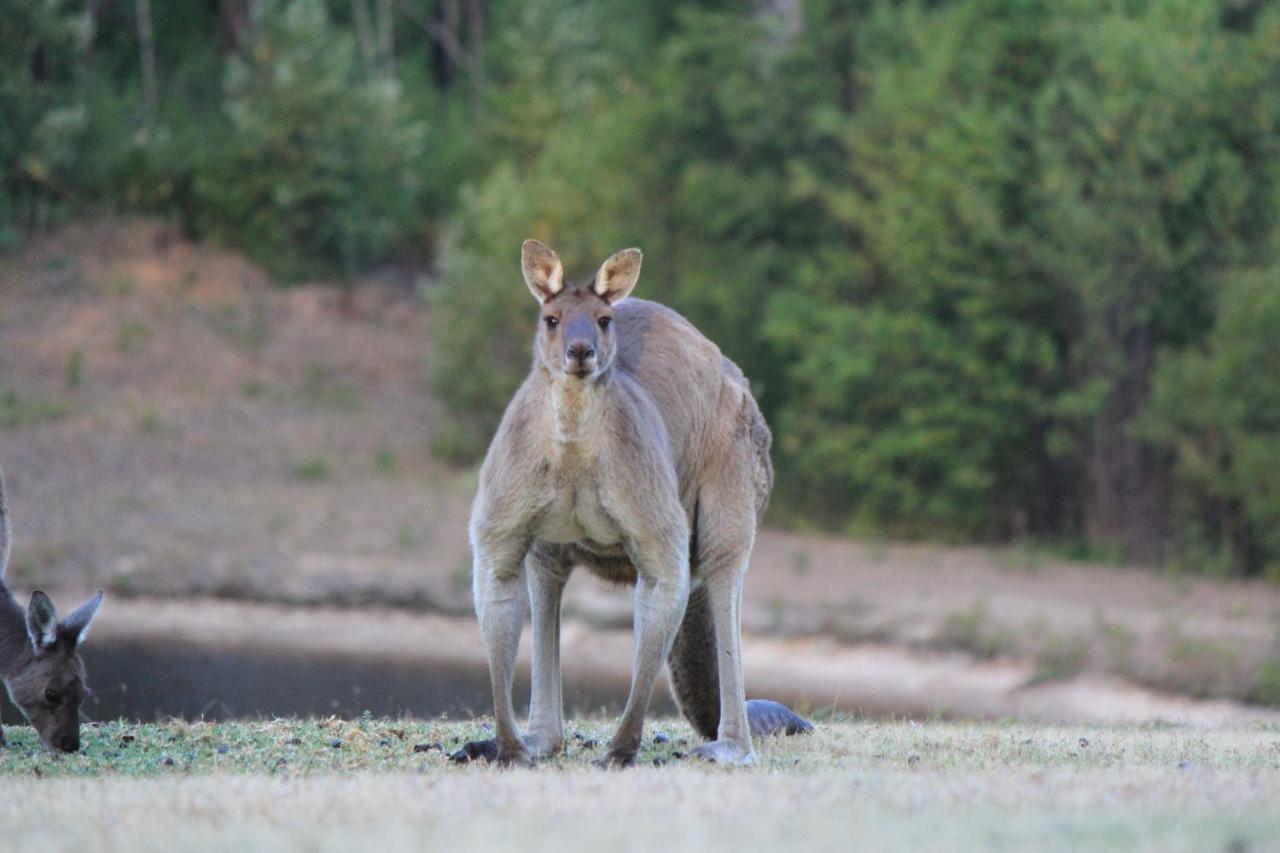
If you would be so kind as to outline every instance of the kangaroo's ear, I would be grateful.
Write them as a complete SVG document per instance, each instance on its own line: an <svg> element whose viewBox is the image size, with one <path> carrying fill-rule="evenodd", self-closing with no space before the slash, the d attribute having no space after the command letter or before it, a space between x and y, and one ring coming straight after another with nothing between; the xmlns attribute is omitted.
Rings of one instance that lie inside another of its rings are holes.
<svg viewBox="0 0 1280 853"><path fill-rule="evenodd" d="M96 594L78 608L60 624L58 630L59 636L70 638L76 646L86 639L93 620L104 598L104 591L99 590Z"/></svg>
<svg viewBox="0 0 1280 853"><path fill-rule="evenodd" d="M611 304L626 298L631 292L637 282L642 262L642 252L635 247L619 251L604 262L596 276L593 288L596 293Z"/></svg>
<svg viewBox="0 0 1280 853"><path fill-rule="evenodd" d="M560 260L554 251L537 240L529 239L522 244L522 269L525 280L530 290L540 303L545 302L563 289L563 267Z"/></svg>
<svg viewBox="0 0 1280 853"><path fill-rule="evenodd" d="M53 646L57 638L57 616L56 609L52 601L44 592L38 590L33 592L27 611L26 620L27 629L33 648L38 649Z"/></svg>

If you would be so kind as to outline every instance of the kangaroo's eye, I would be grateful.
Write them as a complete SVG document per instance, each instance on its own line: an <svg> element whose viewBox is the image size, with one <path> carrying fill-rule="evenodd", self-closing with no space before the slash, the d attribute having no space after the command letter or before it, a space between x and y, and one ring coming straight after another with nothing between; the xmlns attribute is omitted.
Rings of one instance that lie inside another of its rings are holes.
<svg viewBox="0 0 1280 853"><path fill-rule="evenodd" d="M64 695L59 691L54 689L47 689L44 694L44 698L47 703L55 706L61 704Z"/></svg>
<svg viewBox="0 0 1280 853"><path fill-rule="evenodd" d="M599 317L598 324L601 329L607 329L611 324L612 318L608 316Z"/></svg>
<svg viewBox="0 0 1280 853"><path fill-rule="evenodd" d="M548 316L544 318L545 325L549 329L554 329L559 323L559 319L553 316Z"/></svg>

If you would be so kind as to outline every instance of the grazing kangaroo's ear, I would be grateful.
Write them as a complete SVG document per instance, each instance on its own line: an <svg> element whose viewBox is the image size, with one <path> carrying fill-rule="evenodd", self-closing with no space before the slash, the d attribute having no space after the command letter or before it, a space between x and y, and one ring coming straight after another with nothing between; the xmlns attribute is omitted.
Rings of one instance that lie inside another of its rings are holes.
<svg viewBox="0 0 1280 853"><path fill-rule="evenodd" d="M27 612L26 620L28 632L33 648L38 649L54 645L57 637L57 616L56 609L52 601L44 592L38 590L33 592Z"/></svg>
<svg viewBox="0 0 1280 853"><path fill-rule="evenodd" d="M58 631L60 636L70 638L76 646L82 643L86 638L93 620L104 598L104 591L99 590L96 594L78 608L60 624Z"/></svg>
<svg viewBox="0 0 1280 853"><path fill-rule="evenodd" d="M10 544L12 535L5 492L3 471L0 469L0 579L4 579L10 553Z"/></svg>
<svg viewBox="0 0 1280 853"><path fill-rule="evenodd" d="M631 292L637 282L641 267L642 253L638 248L630 248L619 251L604 262L596 276L593 288L596 294L612 304L626 298Z"/></svg>
<svg viewBox="0 0 1280 853"><path fill-rule="evenodd" d="M524 242L522 248L522 269L525 280L530 290L540 303L545 302L563 289L563 267L560 260L554 251L537 240L529 239Z"/></svg>

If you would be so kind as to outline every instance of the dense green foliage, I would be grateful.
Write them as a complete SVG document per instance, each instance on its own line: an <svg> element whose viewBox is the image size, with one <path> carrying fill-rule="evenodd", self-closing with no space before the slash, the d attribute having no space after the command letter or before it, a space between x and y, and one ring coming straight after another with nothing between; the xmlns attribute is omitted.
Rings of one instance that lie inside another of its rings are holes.
<svg viewBox="0 0 1280 853"><path fill-rule="evenodd" d="M194 231L241 247L283 276L330 275L348 279L377 264L428 257L435 268L432 374L453 415L436 448L452 458L476 458L528 364L533 308L518 277L518 243L531 234L555 246L576 277L625 244L647 251L640 293L679 307L746 369L776 431L780 519L861 532L963 539L1041 538L1144 559L1175 558L1190 568L1249 574L1280 568L1280 5L1262 0L963 0L744 4L603 0L404 0L188 0L153 5L158 95L149 99L135 4L107 3L87 22L81 6L47 0L6 5L0 87L4 239L93 204L168 212Z"/></svg>

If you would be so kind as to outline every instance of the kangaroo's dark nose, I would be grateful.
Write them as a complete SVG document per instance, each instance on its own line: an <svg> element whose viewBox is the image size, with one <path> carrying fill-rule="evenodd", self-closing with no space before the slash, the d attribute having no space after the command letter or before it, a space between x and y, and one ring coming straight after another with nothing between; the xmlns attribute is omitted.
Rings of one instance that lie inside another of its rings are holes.
<svg viewBox="0 0 1280 853"><path fill-rule="evenodd" d="M59 749L66 752L77 752L80 747L80 741L78 733L73 733L69 734L60 734L54 737L54 745Z"/></svg>
<svg viewBox="0 0 1280 853"><path fill-rule="evenodd" d="M593 346L585 342L574 342L568 348L568 354L570 358L580 363L592 358L595 354L595 350Z"/></svg>

